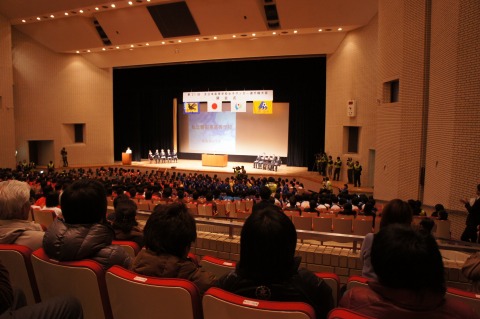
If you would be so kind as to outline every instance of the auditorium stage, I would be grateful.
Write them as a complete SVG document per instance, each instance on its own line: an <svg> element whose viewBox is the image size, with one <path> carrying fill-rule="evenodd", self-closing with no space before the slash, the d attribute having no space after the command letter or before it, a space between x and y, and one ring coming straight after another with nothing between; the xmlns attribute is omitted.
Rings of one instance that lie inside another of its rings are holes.
<svg viewBox="0 0 480 319"><path fill-rule="evenodd" d="M147 170L158 170L181 173L199 173L212 175L216 175L223 179L234 176L234 167L240 166L244 166L248 176L255 176L256 178L269 177L273 177L277 180L279 177L286 178L290 181L294 178L304 184L305 189L318 192L323 187L323 177L317 172L313 171L309 171L307 167L299 167L283 165L279 166L277 171L273 171L254 168L252 162L235 162L229 161L226 167L203 166L201 160L193 160L179 159L178 162L170 162L154 164L145 159L140 161L132 161L132 165L123 165L119 161L115 166L120 166L124 168ZM366 187L356 188L349 184L350 191L356 193L363 193L372 194L374 189ZM332 181L335 191L338 191L338 188L343 186L347 181Z"/></svg>

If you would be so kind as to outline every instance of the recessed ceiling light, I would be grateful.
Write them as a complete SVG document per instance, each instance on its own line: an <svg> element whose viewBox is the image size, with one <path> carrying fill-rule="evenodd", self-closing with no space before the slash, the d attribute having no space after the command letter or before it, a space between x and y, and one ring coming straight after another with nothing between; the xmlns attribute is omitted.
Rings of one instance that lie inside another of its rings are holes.
<svg viewBox="0 0 480 319"><path fill-rule="evenodd" d="M320 32L321 32L324 30L322 29L317 30Z"/></svg>
<svg viewBox="0 0 480 319"><path fill-rule="evenodd" d="M236 38L236 35L231 36L234 38Z"/></svg>
<svg viewBox="0 0 480 319"><path fill-rule="evenodd" d="M295 30L293 31L295 35L298 31L296 30Z"/></svg>
<svg viewBox="0 0 480 319"><path fill-rule="evenodd" d="M117 6L115 4L111 4L111 7L114 8Z"/></svg>
<svg viewBox="0 0 480 319"><path fill-rule="evenodd" d="M39 17L35 18L38 20L41 20L41 18Z"/></svg>
<svg viewBox="0 0 480 319"><path fill-rule="evenodd" d="M81 52L77 50L76 53L79 54Z"/></svg>
<svg viewBox="0 0 480 319"><path fill-rule="evenodd" d="M25 23L26 23L26 20L23 19L22 22Z"/></svg>
<svg viewBox="0 0 480 319"><path fill-rule="evenodd" d="M50 14L50 18L54 18L54 17L53 13L51 16Z"/></svg>
<svg viewBox="0 0 480 319"><path fill-rule="evenodd" d="M106 48L102 48L103 51L106 51Z"/></svg>
<svg viewBox="0 0 480 319"><path fill-rule="evenodd" d="M133 2L131 1L128 2L129 5L133 5Z"/></svg>
<svg viewBox="0 0 480 319"><path fill-rule="evenodd" d="M183 40L178 40L178 43L181 43L182 41Z"/></svg>
<svg viewBox="0 0 480 319"><path fill-rule="evenodd" d="M96 8L94 9L98 11L100 9L98 7L94 7Z"/></svg>
<svg viewBox="0 0 480 319"><path fill-rule="evenodd" d="M165 44L165 41L162 41L161 43L162 45Z"/></svg>
<svg viewBox="0 0 480 319"><path fill-rule="evenodd" d="M343 30L340 26L340 28L338 28L338 31L342 31Z"/></svg>
<svg viewBox="0 0 480 319"><path fill-rule="evenodd" d="M273 35L277 35L276 34L275 30L274 32L272 32Z"/></svg>
<svg viewBox="0 0 480 319"><path fill-rule="evenodd" d="M67 12L65 12L64 15L67 16L70 14Z"/></svg>
<svg viewBox="0 0 480 319"><path fill-rule="evenodd" d="M84 11L83 10L79 10L80 13L84 13Z"/></svg>
<svg viewBox="0 0 480 319"><path fill-rule="evenodd" d="M195 41L199 41L199 38L196 38Z"/></svg>
<svg viewBox="0 0 480 319"><path fill-rule="evenodd" d="M146 43L146 46L149 46L149 43Z"/></svg>
<svg viewBox="0 0 480 319"><path fill-rule="evenodd" d="M119 49L121 47L117 46L116 45L116 49Z"/></svg>
<svg viewBox="0 0 480 319"><path fill-rule="evenodd" d="M217 38L217 36L215 36L212 38L216 40Z"/></svg>
<svg viewBox="0 0 480 319"><path fill-rule="evenodd" d="M135 46L133 44L129 46L133 48Z"/></svg>
<svg viewBox="0 0 480 319"><path fill-rule="evenodd" d="M90 53L91 51L92 50L88 50L86 51Z"/></svg>

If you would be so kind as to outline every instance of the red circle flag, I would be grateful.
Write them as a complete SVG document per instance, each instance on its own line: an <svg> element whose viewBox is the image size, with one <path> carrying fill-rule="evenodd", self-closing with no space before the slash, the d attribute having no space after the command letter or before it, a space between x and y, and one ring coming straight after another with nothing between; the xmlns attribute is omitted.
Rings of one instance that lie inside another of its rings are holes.
<svg viewBox="0 0 480 319"><path fill-rule="evenodd" d="M217 104L215 103L213 103L211 107L211 108L215 110L216 108L217 110Z"/></svg>

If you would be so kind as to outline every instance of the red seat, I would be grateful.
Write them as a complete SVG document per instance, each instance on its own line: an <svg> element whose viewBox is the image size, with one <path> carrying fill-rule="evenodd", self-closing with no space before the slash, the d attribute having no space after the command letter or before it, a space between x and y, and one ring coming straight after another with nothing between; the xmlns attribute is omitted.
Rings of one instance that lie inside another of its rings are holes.
<svg viewBox="0 0 480 319"><path fill-rule="evenodd" d="M160 278L141 275L118 266L113 266L106 272L106 282L111 305L114 317L116 319L150 318L183 319L202 319L201 300L198 289L194 283L185 279L173 278Z"/></svg>
<svg viewBox="0 0 480 319"><path fill-rule="evenodd" d="M234 261L230 261L223 259L218 258L211 256L205 255L201 260L199 264L206 270L216 275L217 279L224 275L234 270L235 270L236 264Z"/></svg>
<svg viewBox="0 0 480 319"><path fill-rule="evenodd" d="M328 284L332 291L332 294L334 302L334 306L336 307L338 303L340 296L340 279L338 275L332 272L316 272L315 275L321 278Z"/></svg>
<svg viewBox="0 0 480 319"><path fill-rule="evenodd" d="M24 292L28 306L40 301L40 298L31 261L32 250L26 246L14 244L0 244L0 259L8 271L12 286L15 286L19 288Z"/></svg>
<svg viewBox="0 0 480 319"><path fill-rule="evenodd" d="M226 291L216 287L212 287L207 290L202 300L204 319L246 319L244 318L253 319L316 319L315 312L312 306L306 303L300 302L291 302L281 301L283 302L259 300L240 296Z"/></svg>
<svg viewBox="0 0 480 319"><path fill-rule="evenodd" d="M138 253L141 249L141 248L137 243L133 241L119 240L113 240L112 243L113 245L117 245L122 246L127 253L134 258Z"/></svg>
<svg viewBox="0 0 480 319"><path fill-rule="evenodd" d="M80 302L82 306L85 318L100 319L113 319L108 296L105 280L105 272L99 263L87 259L78 261L60 262L49 258L42 248L35 250L32 254L32 264L41 300L44 301L56 296L69 295L76 297Z"/></svg>
<svg viewBox="0 0 480 319"><path fill-rule="evenodd" d="M477 294L473 292L463 290L456 288L451 287L447 287L446 298L450 298L458 300L471 306L473 310L477 313L478 316L480 316L480 295Z"/></svg>
<svg viewBox="0 0 480 319"><path fill-rule="evenodd" d="M344 308L336 308L331 310L327 318L328 319L374 319L374 317L367 316L356 312L352 310Z"/></svg>

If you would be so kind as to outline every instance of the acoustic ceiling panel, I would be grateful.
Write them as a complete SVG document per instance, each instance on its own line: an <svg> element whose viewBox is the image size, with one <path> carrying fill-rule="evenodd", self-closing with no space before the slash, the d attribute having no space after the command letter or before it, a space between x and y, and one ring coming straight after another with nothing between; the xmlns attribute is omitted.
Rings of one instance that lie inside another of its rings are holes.
<svg viewBox="0 0 480 319"><path fill-rule="evenodd" d="M173 3L163 4L151 6L148 6L148 10L164 38L170 38L184 36L192 36L200 34L199 30L187 5L186 2L175 2Z"/></svg>

